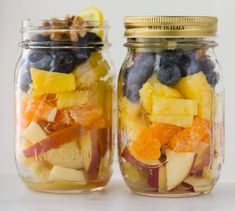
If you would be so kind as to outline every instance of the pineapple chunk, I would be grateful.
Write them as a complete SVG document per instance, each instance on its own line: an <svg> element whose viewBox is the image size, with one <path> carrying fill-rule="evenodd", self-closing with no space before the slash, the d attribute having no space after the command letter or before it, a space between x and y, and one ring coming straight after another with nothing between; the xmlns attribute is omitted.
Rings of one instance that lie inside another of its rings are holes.
<svg viewBox="0 0 235 211"><path fill-rule="evenodd" d="M175 99L163 98L154 96L153 99L152 111L152 115L170 115L168 116L175 115L179 116L181 115L188 116L197 115L197 101L184 99Z"/></svg>
<svg viewBox="0 0 235 211"><path fill-rule="evenodd" d="M148 82L146 82L139 92L140 94L140 99L142 103L145 110L149 113L153 112L152 111L152 107L153 99L154 96L160 97L173 98L181 98L181 95L177 90L170 87L162 84L158 81L152 77L150 78Z"/></svg>
<svg viewBox="0 0 235 211"><path fill-rule="evenodd" d="M63 180L65 181L78 182L82 185L85 185L87 183L86 180L84 173L82 170L76 170L68 168L66 168L58 166L53 166L53 167L50 173L49 178L50 180L59 181Z"/></svg>
<svg viewBox="0 0 235 211"><path fill-rule="evenodd" d="M125 112L125 113L130 115L131 116L137 116L141 114L142 108L140 104L135 104L130 101L125 97L121 97L121 99L119 101L119 110L121 113Z"/></svg>
<svg viewBox="0 0 235 211"><path fill-rule="evenodd" d="M34 144L42 140L47 137L47 135L39 125L39 124L35 122L31 122L29 126L23 131L23 137L30 141L30 142Z"/></svg>
<svg viewBox="0 0 235 211"><path fill-rule="evenodd" d="M44 70L37 69L32 67L30 69L31 77L33 82L32 83L33 94L36 95L40 95L44 93L52 93L50 94L61 92L65 92L74 91L76 88L76 86L74 74L69 74L53 72L49 72Z"/></svg>
<svg viewBox="0 0 235 211"><path fill-rule="evenodd" d="M78 104L84 104L89 103L90 99L90 91L88 90L81 90L70 92L58 93L57 107L58 109L62 109L74 106Z"/></svg>
<svg viewBox="0 0 235 211"><path fill-rule="evenodd" d="M79 147L76 140L72 142L63 145L59 148L55 149L52 149L46 152L41 155L39 155L41 159L41 160L45 160L52 164L53 165L58 165L62 167L65 167L73 169L79 169L83 168L83 162L81 157L81 153Z"/></svg>
<svg viewBox="0 0 235 211"><path fill-rule="evenodd" d="M198 116L202 118L203 119L210 121L211 113L211 112L212 90L206 79L205 75L201 72L199 72L199 73L188 76L181 79L175 86L175 88L179 90L186 98L196 100L198 103Z"/></svg>
<svg viewBox="0 0 235 211"><path fill-rule="evenodd" d="M193 122L193 116L177 116L171 115L173 116L167 115L150 115L150 121L154 122L155 123L162 123L175 125L179 127L191 127Z"/></svg>

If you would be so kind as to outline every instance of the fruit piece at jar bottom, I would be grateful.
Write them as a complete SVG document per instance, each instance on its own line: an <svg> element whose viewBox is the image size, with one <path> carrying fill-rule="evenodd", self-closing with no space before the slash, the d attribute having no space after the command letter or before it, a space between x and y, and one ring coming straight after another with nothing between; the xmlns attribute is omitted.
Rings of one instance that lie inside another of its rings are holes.
<svg viewBox="0 0 235 211"><path fill-rule="evenodd" d="M137 183L141 180L141 176L138 170L134 167L133 166L133 165L127 162L123 163L122 163L121 167L123 168L123 171L125 175L127 178L127 180L133 183Z"/></svg>
<svg viewBox="0 0 235 211"><path fill-rule="evenodd" d="M62 180L74 182L78 182L85 186L86 182L87 184L84 172L81 170L76 170L62 167L58 166L53 166L53 167L49 175L49 180L53 181Z"/></svg>
<svg viewBox="0 0 235 211"><path fill-rule="evenodd" d="M192 152L186 152L182 153L181 151L180 153L169 151L167 153L167 157L169 157L169 159L166 165L167 181L167 189L168 191L173 189L182 183L185 179L190 174L191 170L192 169L195 162L196 156L196 154ZM171 153L172 154L168 156L169 153Z"/></svg>
<svg viewBox="0 0 235 211"><path fill-rule="evenodd" d="M38 155L51 149L60 147L60 146L64 144L72 141L86 134L86 131L78 125L73 125L59 131L53 133L46 138L37 143L32 145L28 148L23 151L24 155L27 157L33 157Z"/></svg>
<svg viewBox="0 0 235 211"><path fill-rule="evenodd" d="M206 178L194 176L189 176L189 177L185 179L182 185L186 185L188 187L192 186L191 187L194 192L205 192L210 191L213 186L212 181Z"/></svg>

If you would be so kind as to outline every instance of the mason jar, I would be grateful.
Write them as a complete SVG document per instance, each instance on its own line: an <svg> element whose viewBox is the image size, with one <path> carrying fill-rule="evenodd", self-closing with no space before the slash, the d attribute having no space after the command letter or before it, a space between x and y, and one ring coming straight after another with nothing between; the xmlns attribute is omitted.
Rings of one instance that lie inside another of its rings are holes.
<svg viewBox="0 0 235 211"><path fill-rule="evenodd" d="M125 17L125 35L127 39L125 46L128 50L126 58L120 71L118 85L118 143L120 167L124 180L131 191L138 194L162 197L184 197L208 193L213 189L219 177L224 154L224 95L221 71L215 54L217 26L217 17L175 16L159 16L155 17Z"/></svg>
<svg viewBox="0 0 235 211"><path fill-rule="evenodd" d="M107 38L108 26L107 22L82 22L81 18L72 16L63 21L55 19L44 21L35 21L27 20L22 23L22 40L20 44L22 52L16 68L15 83L15 111L16 115L15 134L15 152L18 171L21 178L28 188L39 191L62 193L75 193L101 190L108 182L112 174L113 146L112 112L113 90L113 67L108 52L109 45Z"/></svg>

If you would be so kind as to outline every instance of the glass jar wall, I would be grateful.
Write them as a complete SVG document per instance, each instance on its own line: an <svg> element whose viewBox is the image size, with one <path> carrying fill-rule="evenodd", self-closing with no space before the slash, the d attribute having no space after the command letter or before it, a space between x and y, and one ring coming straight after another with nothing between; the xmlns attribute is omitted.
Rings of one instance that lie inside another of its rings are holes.
<svg viewBox="0 0 235 211"><path fill-rule="evenodd" d="M23 40L21 44L23 50L17 66L15 81L16 111L16 139L15 145L16 161L19 174L24 183L31 189L40 191L61 193L68 192L74 193L101 190L108 182L112 174L113 146L112 112L113 90L113 68L108 55L107 31L108 27L106 22L87 22L78 17L72 16L65 20L33 21L24 21L22 30L23 34Z"/></svg>
<svg viewBox="0 0 235 211"><path fill-rule="evenodd" d="M118 130L119 158L120 166L124 180L132 192L139 194L163 197L177 197L197 195L211 191L218 179L223 161L224 141L224 114L222 77L214 49L217 44L214 39L217 19L213 17L129 17L125 19L127 41L125 45L128 49L128 53L120 72L118 84Z"/></svg>

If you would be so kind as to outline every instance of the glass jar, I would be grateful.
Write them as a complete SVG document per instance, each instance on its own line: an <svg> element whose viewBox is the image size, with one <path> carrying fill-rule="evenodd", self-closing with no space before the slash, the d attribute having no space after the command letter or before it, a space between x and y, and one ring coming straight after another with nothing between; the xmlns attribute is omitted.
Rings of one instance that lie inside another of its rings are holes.
<svg viewBox="0 0 235 211"><path fill-rule="evenodd" d="M118 136L120 168L124 179L131 191L138 194L162 197L180 197L191 196L210 192L218 179L223 161L224 145L224 99L222 79L218 62L214 50L217 45L215 39L217 28L217 17L178 17L168 16L166 17L126 17L125 22L127 42L125 45L128 49L128 53L120 72L118 84Z"/></svg>
<svg viewBox="0 0 235 211"><path fill-rule="evenodd" d="M22 29L23 39L21 43L22 53L17 65L15 80L16 114L15 154L19 175L28 188L39 191L62 193L75 193L101 190L108 182L112 174L113 146L112 112L113 96L113 67L108 54L108 47L107 34L108 26L106 22L80 22L76 26L76 17L72 17L65 20L31 21L24 21Z"/></svg>

